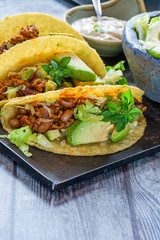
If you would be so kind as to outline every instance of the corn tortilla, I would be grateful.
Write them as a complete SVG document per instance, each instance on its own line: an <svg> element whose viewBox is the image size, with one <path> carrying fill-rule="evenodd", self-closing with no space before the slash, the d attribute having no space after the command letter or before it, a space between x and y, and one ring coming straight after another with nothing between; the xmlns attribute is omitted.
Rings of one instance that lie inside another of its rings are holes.
<svg viewBox="0 0 160 240"><path fill-rule="evenodd" d="M6 104L2 109L1 121L4 129L9 133L13 130L9 125L9 121L15 117L18 106L23 106L23 105L38 101L45 101L53 99L65 98L70 97L70 98L74 97L77 98L84 97L96 99L98 97L104 97L106 94L112 96L116 96L120 92L126 92L129 88L134 96L140 103L142 100L143 91L138 88L131 86L111 86L90 86L71 88L60 90L50 92L42 94L38 94L34 96L28 96L24 98L20 99L15 99ZM79 156L87 156L102 155L109 154L124 150L124 149L128 148L134 144L143 136L146 125L146 121L144 117L141 117L138 121L137 127L123 139L115 144L109 140L102 142L83 145L76 146L72 146L66 142L65 146L62 146L61 143L56 140L52 142L52 147L45 148L30 141L29 145L34 146L43 150L49 151L54 153L70 155Z"/></svg>
<svg viewBox="0 0 160 240"><path fill-rule="evenodd" d="M19 34L21 28L25 28L33 24L34 25L38 28L39 32L39 36L46 36L50 34L48 33L67 33L71 35L71 36L84 41L83 37L67 23L50 15L42 13L22 13L24 14L19 14L7 17L4 19L0 21L0 30L1 28L0 35L0 45L4 42L6 42L12 37Z"/></svg>
<svg viewBox="0 0 160 240"><path fill-rule="evenodd" d="M24 67L29 66L33 66L39 62L48 63L46 58L52 59L55 54L60 53L71 52L75 54L99 76L105 76L106 72L103 62L95 50L82 41L77 39L65 36L48 36L46 37L38 38L24 42L23 43L12 48L0 57L0 81L5 79L9 72L16 72L20 71ZM6 103L11 100L4 100L0 102L0 108Z"/></svg>

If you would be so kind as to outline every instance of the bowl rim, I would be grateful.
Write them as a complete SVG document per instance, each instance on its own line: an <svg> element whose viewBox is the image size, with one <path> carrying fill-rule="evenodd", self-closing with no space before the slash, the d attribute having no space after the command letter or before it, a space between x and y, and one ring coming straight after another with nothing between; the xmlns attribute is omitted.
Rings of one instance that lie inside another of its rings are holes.
<svg viewBox="0 0 160 240"><path fill-rule="evenodd" d="M64 20L69 24L69 22L68 21L71 15L78 11L94 11L94 7L93 4L87 4L85 5L77 6L69 9L64 16ZM96 39L92 37L86 35L82 33L81 34L86 40L91 41L98 44L109 44L113 46L114 45L121 46L122 44L122 40L102 40ZM103 10L104 9L105 9L115 5L121 1L123 0L110 0L101 4ZM139 12L146 12L146 10L145 5L143 0L136 0L138 6Z"/></svg>
<svg viewBox="0 0 160 240"><path fill-rule="evenodd" d="M93 4L87 4L85 5L77 6L69 9L64 16L65 21L68 22L67 19L74 13L79 10L83 10L86 11L91 10L95 11L94 10ZM119 2L123 0L108 0L108 1L101 4L102 8L103 9L108 8L115 5ZM140 13L146 12L146 8L143 0L136 0L138 7Z"/></svg>

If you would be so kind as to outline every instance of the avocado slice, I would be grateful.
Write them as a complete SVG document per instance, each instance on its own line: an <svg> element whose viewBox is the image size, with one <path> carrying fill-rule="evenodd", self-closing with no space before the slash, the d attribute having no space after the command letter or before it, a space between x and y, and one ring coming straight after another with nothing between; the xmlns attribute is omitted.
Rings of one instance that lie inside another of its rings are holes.
<svg viewBox="0 0 160 240"><path fill-rule="evenodd" d="M59 130L48 130L45 134L48 140L52 142L54 140L59 137L60 137L60 133Z"/></svg>
<svg viewBox="0 0 160 240"><path fill-rule="evenodd" d="M72 70L72 73L71 78L78 79L76 80L87 82L92 82L96 80L96 75L81 59L74 54L72 53L64 53L62 54L56 54L52 59L58 63L59 63L62 58L67 57L71 57L71 59L67 66L67 68Z"/></svg>
<svg viewBox="0 0 160 240"><path fill-rule="evenodd" d="M116 128L114 129L112 133L110 139L112 140L110 141L117 142L126 137L128 134L131 128L131 126L129 122L124 129L122 130L123 131L117 132Z"/></svg>
<svg viewBox="0 0 160 240"><path fill-rule="evenodd" d="M50 80L48 80L45 85L45 92L52 91L52 90L56 90L57 88L57 84L54 82Z"/></svg>
<svg viewBox="0 0 160 240"><path fill-rule="evenodd" d="M83 82L76 79L72 79L72 81L74 85L75 86L79 86L92 85L90 86L95 85L104 85L104 81L98 77L97 77L95 81L91 82L92 81Z"/></svg>
<svg viewBox="0 0 160 240"><path fill-rule="evenodd" d="M67 140L70 144L74 146L82 144L86 144L91 143L104 141L108 139L108 135L113 126L114 125L109 122L101 122L103 121L95 122L88 122L76 121L76 122L66 129L66 134Z"/></svg>

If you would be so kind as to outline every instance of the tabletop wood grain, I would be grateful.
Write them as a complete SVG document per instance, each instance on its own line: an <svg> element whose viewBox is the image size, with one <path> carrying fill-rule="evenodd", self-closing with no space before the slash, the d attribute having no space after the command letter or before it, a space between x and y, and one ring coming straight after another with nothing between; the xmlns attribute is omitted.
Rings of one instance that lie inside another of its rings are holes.
<svg viewBox="0 0 160 240"><path fill-rule="evenodd" d="M27 171L22 167L14 162L11 158L7 156L7 153L0 150L0 240L97 240L160 240L160 153L155 154L109 172L76 184L57 192L52 192L41 184ZM0 18L17 13L30 11L35 12L43 12L51 14L62 19L65 12L71 7L75 5L71 1L45 0L34 1L0 0Z"/></svg>

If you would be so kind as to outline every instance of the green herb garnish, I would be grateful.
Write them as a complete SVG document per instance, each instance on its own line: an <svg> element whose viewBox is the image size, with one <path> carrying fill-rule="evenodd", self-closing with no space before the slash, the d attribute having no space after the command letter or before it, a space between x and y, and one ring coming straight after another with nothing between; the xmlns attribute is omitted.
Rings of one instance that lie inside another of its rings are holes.
<svg viewBox="0 0 160 240"><path fill-rule="evenodd" d="M104 119L103 117L102 121L107 122L111 121L116 124L116 128L117 132L119 132L123 130L127 124L128 122L133 123L134 119L140 117L142 114L141 110L135 107L134 106L134 98L132 94L130 89L125 93L119 93L117 97L117 100L114 100L110 101L110 96L106 95L106 97L109 101L107 103L107 110L103 111L102 115L103 115Z"/></svg>
<svg viewBox="0 0 160 240"><path fill-rule="evenodd" d="M116 64L117 65L112 66L108 66L106 67L106 71L109 73L113 72L117 70L125 71L125 69L124 62L126 61L121 61Z"/></svg>
<svg viewBox="0 0 160 240"><path fill-rule="evenodd" d="M71 57L65 57L61 59L59 63L55 62L57 61L52 60L48 60L49 64L45 64L41 65L44 71L51 76L54 77L54 81L55 81L58 87L58 88L62 86L62 80L63 78L67 78L71 76L72 72L71 70L67 68L67 66L71 59Z"/></svg>
<svg viewBox="0 0 160 240"><path fill-rule="evenodd" d="M93 28L94 28L95 32L98 32L98 24L95 24Z"/></svg>
<svg viewBox="0 0 160 240"><path fill-rule="evenodd" d="M94 28L95 32L105 33L105 32L101 27L100 29L98 24L95 24L93 28Z"/></svg>
<svg viewBox="0 0 160 240"><path fill-rule="evenodd" d="M119 85L128 85L128 82L126 78L125 77L121 77L123 78L116 83Z"/></svg>

